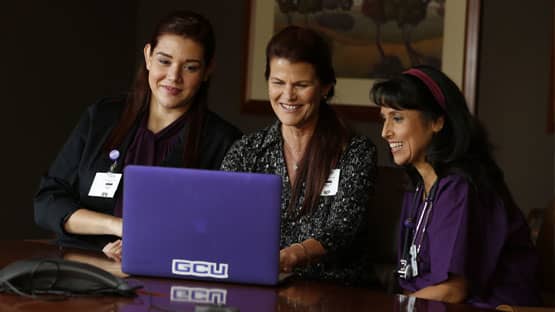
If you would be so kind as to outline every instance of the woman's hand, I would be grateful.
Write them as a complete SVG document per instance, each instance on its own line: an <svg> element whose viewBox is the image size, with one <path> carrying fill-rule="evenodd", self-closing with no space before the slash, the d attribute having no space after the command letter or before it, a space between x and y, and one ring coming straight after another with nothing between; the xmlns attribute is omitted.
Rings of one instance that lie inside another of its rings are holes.
<svg viewBox="0 0 555 312"><path fill-rule="evenodd" d="M121 262L122 248L122 240L116 240L116 241L106 244L102 250L106 256L113 260L117 262Z"/></svg>
<svg viewBox="0 0 555 312"><path fill-rule="evenodd" d="M294 243L280 251L280 272L284 272L286 273L291 272L295 267L307 265L314 261L318 261L319 258L326 254L326 251L319 241L312 238L310 238L300 243Z"/></svg>
<svg viewBox="0 0 555 312"><path fill-rule="evenodd" d="M287 273L292 271L295 267L307 265L311 262L311 254L304 241L301 243L294 243L280 251L280 271Z"/></svg>
<svg viewBox="0 0 555 312"><path fill-rule="evenodd" d="M450 275L448 279L441 283L431 286L426 287L419 290L408 295L412 296L425 299L445 302L452 303L462 303L466 298L468 294L468 282L464 277L456 275Z"/></svg>

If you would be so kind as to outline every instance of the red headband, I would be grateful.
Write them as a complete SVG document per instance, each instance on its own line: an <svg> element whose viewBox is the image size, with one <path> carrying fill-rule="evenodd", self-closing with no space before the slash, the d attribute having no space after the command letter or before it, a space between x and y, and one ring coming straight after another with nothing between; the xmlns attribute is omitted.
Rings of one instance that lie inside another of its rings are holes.
<svg viewBox="0 0 555 312"><path fill-rule="evenodd" d="M427 74L423 71L415 68L411 68L403 72L403 74L411 75L417 78L424 83L431 92L433 96L440 106L446 111L446 106L445 97L441 89L437 83Z"/></svg>

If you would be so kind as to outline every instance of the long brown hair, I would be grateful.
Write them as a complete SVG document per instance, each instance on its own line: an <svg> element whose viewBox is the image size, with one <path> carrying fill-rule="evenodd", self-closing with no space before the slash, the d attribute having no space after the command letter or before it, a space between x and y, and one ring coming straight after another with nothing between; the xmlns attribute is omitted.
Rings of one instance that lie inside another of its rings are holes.
<svg viewBox="0 0 555 312"><path fill-rule="evenodd" d="M215 42L213 30L209 21L201 15L191 11L179 10L169 14L158 23L148 42L152 52L157 45L159 38L163 35L169 34L178 35L194 41L203 47L203 55L206 66L211 64L215 50ZM121 144L140 116L147 111L151 92L148 82L148 73L144 60L139 67L130 91L126 99L125 107L120 120L110 134L104 146L106 150L116 148ZM208 81L203 81L188 111L188 130L186 134L183 158L185 167L197 167L201 135L207 104Z"/></svg>
<svg viewBox="0 0 555 312"><path fill-rule="evenodd" d="M293 212L301 196L303 183L305 183L306 189L300 213L301 215L310 214L316 209L322 190L332 169L336 167L343 151L348 144L352 134L345 124L336 114L328 102L334 95L334 86L336 82L335 72L332 65L331 50L326 40L316 32L310 29L296 26L289 26L278 33L271 39L266 48L266 58L265 79L269 80L270 70L270 61L274 58L283 58L293 62L305 62L312 65L321 84L332 86L324 99L320 103L317 125L303 156L298 171L298 176L292 187L292 195L288 209Z"/></svg>

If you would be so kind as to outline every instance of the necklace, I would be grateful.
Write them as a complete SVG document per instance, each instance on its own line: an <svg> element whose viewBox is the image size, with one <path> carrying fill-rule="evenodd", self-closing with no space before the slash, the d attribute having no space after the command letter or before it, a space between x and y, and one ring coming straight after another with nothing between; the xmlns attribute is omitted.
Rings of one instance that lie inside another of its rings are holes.
<svg viewBox="0 0 555 312"><path fill-rule="evenodd" d="M293 148L290 146L286 140L283 140L284 144L285 155L287 159L292 160L293 164L293 168L296 172L299 168L299 162L301 158L302 152L297 153L297 155L293 152Z"/></svg>

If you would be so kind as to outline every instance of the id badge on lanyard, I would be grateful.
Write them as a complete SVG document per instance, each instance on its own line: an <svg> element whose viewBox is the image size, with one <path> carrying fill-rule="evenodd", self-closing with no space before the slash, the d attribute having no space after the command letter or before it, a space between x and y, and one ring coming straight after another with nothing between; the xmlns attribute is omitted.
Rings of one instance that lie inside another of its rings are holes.
<svg viewBox="0 0 555 312"><path fill-rule="evenodd" d="M113 162L108 172L97 172L93 181L90 189L88 195L92 197L113 198L121 180L122 174L114 172L115 168L117 165L117 161L120 155L118 150L112 150L109 155L110 158Z"/></svg>
<svg viewBox="0 0 555 312"><path fill-rule="evenodd" d="M412 277L417 277L419 273L418 267L418 263L417 259L418 253L417 248L415 244L412 244L410 247L409 252L411 265L412 273Z"/></svg>
<svg viewBox="0 0 555 312"><path fill-rule="evenodd" d="M419 276L418 259L418 255L425 236L426 230L435 198L436 189L438 184L437 180L432 187L428 196L424 200L424 204L415 229L414 226L413 218L409 218L404 222L405 230L405 236L403 244L403 253L399 265L398 274L400 278L409 279ZM417 200L419 196L419 192L420 186L418 186L415 193L415 199L413 203L413 207L416 211L418 205ZM414 229L412 239L409 239L409 233Z"/></svg>

